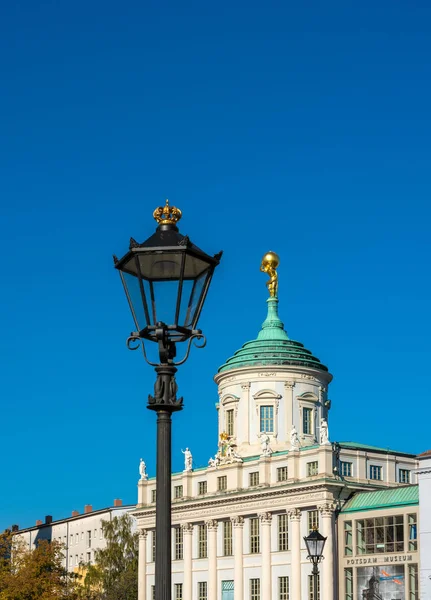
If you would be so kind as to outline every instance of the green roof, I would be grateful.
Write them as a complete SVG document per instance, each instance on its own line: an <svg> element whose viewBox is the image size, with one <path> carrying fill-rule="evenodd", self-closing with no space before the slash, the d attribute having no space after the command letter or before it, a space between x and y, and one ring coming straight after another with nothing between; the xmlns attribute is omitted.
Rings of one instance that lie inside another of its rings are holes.
<svg viewBox="0 0 431 600"><path fill-rule="evenodd" d="M353 497L348 500L340 512L345 513L369 510L388 508L401 506L418 505L419 501L419 490L418 485L405 486L385 489L369 492L358 492Z"/></svg>
<svg viewBox="0 0 431 600"><path fill-rule="evenodd" d="M278 298L272 297L267 299L268 311L267 316L256 339L246 343L230 358L219 368L218 373L246 366L289 365L303 366L327 372L328 368L321 363L309 350L305 349L302 343L290 340L278 315Z"/></svg>
<svg viewBox="0 0 431 600"><path fill-rule="evenodd" d="M354 442L348 441L346 442L339 442L339 444L342 448L375 451L408 456L415 457L416 455L412 453L400 452L389 448L385 448Z"/></svg>

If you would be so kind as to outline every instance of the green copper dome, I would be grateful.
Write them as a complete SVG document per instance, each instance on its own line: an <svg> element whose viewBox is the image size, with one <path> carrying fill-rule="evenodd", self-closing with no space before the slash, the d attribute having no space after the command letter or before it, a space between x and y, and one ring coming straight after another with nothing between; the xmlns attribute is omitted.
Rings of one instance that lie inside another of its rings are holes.
<svg viewBox="0 0 431 600"><path fill-rule="evenodd" d="M268 314L256 339L246 343L218 369L219 373L238 368L252 366L291 365L311 368L327 372L327 367L322 364L319 359L313 356L309 350L305 349L302 343L290 340L278 315L278 297L271 297L267 299L268 309Z"/></svg>

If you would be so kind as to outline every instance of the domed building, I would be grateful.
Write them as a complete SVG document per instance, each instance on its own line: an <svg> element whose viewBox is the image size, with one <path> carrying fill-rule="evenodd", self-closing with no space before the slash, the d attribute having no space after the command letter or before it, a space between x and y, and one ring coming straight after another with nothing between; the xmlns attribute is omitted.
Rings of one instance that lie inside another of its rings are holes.
<svg viewBox="0 0 431 600"><path fill-rule="evenodd" d="M301 343L290 339L279 316L277 286L277 254L267 253L260 268L269 275L266 317L255 339L246 343L223 363L214 378L218 388L218 430L217 451L205 469L186 468L183 473L172 475L172 522L173 528L172 563L173 599L179 600L360 600L374 586L375 578L382 578L391 585L395 579L402 581L403 595L383 596L417 600L417 540L415 545L417 491L414 470L417 466L416 456L350 442L330 441L328 425L331 405L327 391L333 377L326 366ZM140 532L139 579L139 600L152 600L154 596L155 520L156 481L145 476L138 482L138 503L135 514ZM318 597L314 597L310 563L303 538L316 528L325 538L324 559L319 566ZM398 569L392 576L393 562L394 558ZM380 594L387 584L380 580Z"/></svg>

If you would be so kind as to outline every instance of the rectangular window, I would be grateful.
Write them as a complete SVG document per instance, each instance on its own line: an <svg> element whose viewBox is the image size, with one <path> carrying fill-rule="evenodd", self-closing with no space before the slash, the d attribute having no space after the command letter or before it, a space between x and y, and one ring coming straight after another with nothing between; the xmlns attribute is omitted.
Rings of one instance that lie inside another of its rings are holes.
<svg viewBox="0 0 431 600"><path fill-rule="evenodd" d="M313 511L308 511L307 515L308 517L308 530L311 531L314 529L319 529L319 515L318 510L311 510Z"/></svg>
<svg viewBox="0 0 431 600"><path fill-rule="evenodd" d="M384 554L404 551L404 538L403 515L369 518L356 521L357 541L357 554Z"/></svg>
<svg viewBox="0 0 431 600"><path fill-rule="evenodd" d="M274 432L274 406L260 406L260 432L270 433Z"/></svg>
<svg viewBox="0 0 431 600"><path fill-rule="evenodd" d="M255 554L260 552L260 539L259 522L259 518L255 517L250 519L250 553Z"/></svg>
<svg viewBox="0 0 431 600"><path fill-rule="evenodd" d="M91 540L92 534L91 530L88 530L87 532L86 541L87 547L90 548L91 546Z"/></svg>
<svg viewBox="0 0 431 600"><path fill-rule="evenodd" d="M399 469L399 482L409 484L410 482L410 470L404 469Z"/></svg>
<svg viewBox="0 0 431 600"><path fill-rule="evenodd" d="M317 598L315 598L314 589L314 576L309 574L308 579L308 600L320 600L320 579L319 575L315 576L317 577Z"/></svg>
<svg viewBox="0 0 431 600"><path fill-rule="evenodd" d="M353 553L353 536L352 521L345 521L344 524L344 555L347 556L351 556Z"/></svg>
<svg viewBox="0 0 431 600"><path fill-rule="evenodd" d="M152 532L152 544L151 561L154 562L155 562L156 550L156 532L154 529Z"/></svg>
<svg viewBox="0 0 431 600"><path fill-rule="evenodd" d="M259 485L259 472L251 472L253 473L249 473L249 485L250 487Z"/></svg>
<svg viewBox="0 0 431 600"><path fill-rule="evenodd" d="M317 475L318 473L318 461L307 462L307 474L308 478L310 476Z"/></svg>
<svg viewBox="0 0 431 600"><path fill-rule="evenodd" d="M288 576L281 576L283 577L278 577L278 600L289 600L289 580Z"/></svg>
<svg viewBox="0 0 431 600"><path fill-rule="evenodd" d="M182 498L183 496L183 486L181 485L177 485L179 486L174 486L174 497L175 499Z"/></svg>
<svg viewBox="0 0 431 600"><path fill-rule="evenodd" d="M252 578L254 579L250 579L250 600L260 600L260 579L256 578Z"/></svg>
<svg viewBox="0 0 431 600"><path fill-rule="evenodd" d="M174 600L183 600L183 589L182 591L183 584L181 583L176 583L174 586Z"/></svg>
<svg viewBox="0 0 431 600"><path fill-rule="evenodd" d="M408 583L409 587L408 592L408 600L419 600L419 587L418 572L418 568L417 564L409 564L408 567Z"/></svg>
<svg viewBox="0 0 431 600"><path fill-rule="evenodd" d="M152 489L154 490L151 490L151 502L154 503L156 502L156 489Z"/></svg>
<svg viewBox="0 0 431 600"><path fill-rule="evenodd" d="M198 525L198 558L207 558L207 529L205 524L202 524Z"/></svg>
<svg viewBox="0 0 431 600"><path fill-rule="evenodd" d="M352 463L350 462L340 461L340 469L341 473L340 473L342 477L351 477L352 475Z"/></svg>
<svg viewBox="0 0 431 600"><path fill-rule="evenodd" d="M217 478L218 490L219 491L223 491L227 490L227 476L222 476Z"/></svg>
<svg viewBox="0 0 431 600"><path fill-rule="evenodd" d="M408 524L408 534L409 538L408 543L409 551L417 551L417 514L410 514L407 516Z"/></svg>
<svg viewBox="0 0 431 600"><path fill-rule="evenodd" d="M232 436L234 436L234 409L230 409L226 411L226 431L227 435Z"/></svg>
<svg viewBox="0 0 431 600"><path fill-rule="evenodd" d="M151 589L152 600L155 600L155 585L153 585L152 584Z"/></svg>
<svg viewBox="0 0 431 600"><path fill-rule="evenodd" d="M75 544L78 544L79 542L79 535L77 532L75 535Z"/></svg>
<svg viewBox="0 0 431 600"><path fill-rule="evenodd" d="M97 538L97 529L95 529L94 532L94 538Z"/></svg>
<svg viewBox="0 0 431 600"><path fill-rule="evenodd" d="M207 600L207 582L198 582L198 600Z"/></svg>
<svg viewBox="0 0 431 600"><path fill-rule="evenodd" d="M288 516L286 513L278 515L278 551L288 551Z"/></svg>
<svg viewBox="0 0 431 600"><path fill-rule="evenodd" d="M183 558L183 531L181 527L176 527L175 530L175 560L182 560Z"/></svg>
<svg viewBox="0 0 431 600"><path fill-rule="evenodd" d="M207 493L207 481L201 481L199 482L198 483L198 493L199 495L203 495Z"/></svg>
<svg viewBox="0 0 431 600"><path fill-rule="evenodd" d="M79 564L79 559L78 555L75 555L75 565L78 566Z"/></svg>
<svg viewBox="0 0 431 600"><path fill-rule="evenodd" d="M306 435L312 435L313 431L312 424L312 419L313 409L311 408L303 408L303 434Z"/></svg>
<svg viewBox="0 0 431 600"><path fill-rule="evenodd" d="M74 534L70 535L70 545L73 545L73 535Z"/></svg>
<svg viewBox="0 0 431 600"><path fill-rule="evenodd" d="M372 480L381 480L382 478L382 467L380 466L374 465L370 465L369 472L369 479Z"/></svg>
<svg viewBox="0 0 431 600"><path fill-rule="evenodd" d="M353 571L351 568L348 568L344 569L345 591L345 600L354 600L353 587Z"/></svg>
<svg viewBox="0 0 431 600"><path fill-rule="evenodd" d="M287 466L285 466L277 468L277 482L279 482L286 481L288 478L288 470Z"/></svg>
<svg viewBox="0 0 431 600"><path fill-rule="evenodd" d="M229 521L223 521L223 556L233 556L232 531L232 523L229 519Z"/></svg>
<svg viewBox="0 0 431 600"><path fill-rule="evenodd" d="M91 563L91 552L87 552L87 563Z"/></svg>

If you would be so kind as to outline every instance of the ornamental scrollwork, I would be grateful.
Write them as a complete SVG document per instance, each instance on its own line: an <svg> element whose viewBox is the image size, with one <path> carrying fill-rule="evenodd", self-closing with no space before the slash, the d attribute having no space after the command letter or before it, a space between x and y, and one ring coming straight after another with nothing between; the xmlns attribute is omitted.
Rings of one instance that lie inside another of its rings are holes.
<svg viewBox="0 0 431 600"><path fill-rule="evenodd" d="M242 528L244 525L244 518L241 516L233 516L235 517L231 517L231 521L234 528L238 527Z"/></svg>

